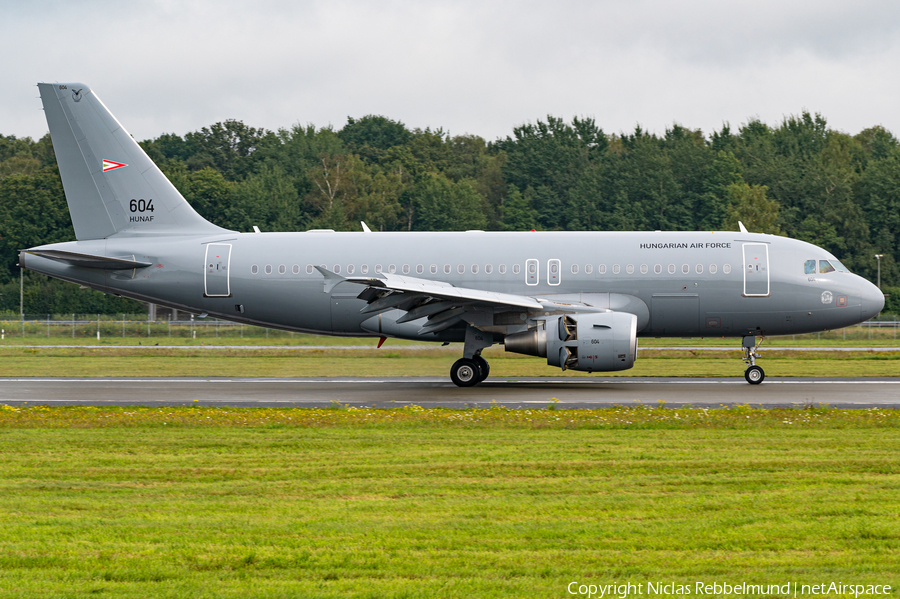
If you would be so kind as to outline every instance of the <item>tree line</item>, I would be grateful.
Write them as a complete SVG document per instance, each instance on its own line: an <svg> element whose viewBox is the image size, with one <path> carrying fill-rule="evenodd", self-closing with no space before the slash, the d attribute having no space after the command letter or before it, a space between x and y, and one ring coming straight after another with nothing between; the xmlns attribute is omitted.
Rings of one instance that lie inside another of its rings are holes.
<svg viewBox="0 0 900 599"><path fill-rule="evenodd" d="M888 130L876 125L852 136L830 128L822 115L803 112L772 126L754 119L734 130L728 124L709 135L676 124L659 136L637 127L632 133L606 134L592 118L560 119L552 116L518 126L505 138L489 141L475 135L451 135L441 129L413 129L383 116L350 117L341 129L301 124L271 132L230 119L184 135L166 134L140 143L200 215L221 226L237 230L289 231L316 228L360 230L359 220L380 231L495 230L736 230L739 219L752 231L786 235L825 247L856 273L875 281L879 253L883 288L900 285L898 237L900 233L900 143ZM18 309L17 249L74 238L49 136L36 140L0 135L0 309ZM127 300L72 290L70 286L27 275L29 312L129 312L138 305ZM899 311L900 297L891 297L887 308Z"/></svg>

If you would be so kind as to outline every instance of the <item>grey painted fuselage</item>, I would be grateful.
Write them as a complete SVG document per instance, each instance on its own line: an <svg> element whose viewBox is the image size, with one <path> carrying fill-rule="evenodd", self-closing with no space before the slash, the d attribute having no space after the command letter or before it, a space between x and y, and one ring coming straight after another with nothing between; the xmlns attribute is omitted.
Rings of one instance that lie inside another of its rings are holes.
<svg viewBox="0 0 900 599"><path fill-rule="evenodd" d="M804 273L805 261L834 259L827 251L802 241L768 235L726 232L571 232L347 233L325 232L285 233L225 233L213 236L122 236L33 247L94 255L132 257L153 266L124 270L85 269L33 255L22 255L23 265L29 269L126 297L267 327L336 335L363 336L380 334L371 323L373 313L360 313L367 303L355 297L364 289L357 283L341 282L329 290L315 264L342 275L374 274L376 269L473 288L553 300L581 302L602 309L619 309L637 314L639 335L664 337L772 335L796 334L839 328L871 318L883 307L883 296L871 282L848 272ZM435 335L396 334L436 341L459 341L463 332L457 328ZM494 331L502 334L521 329L508 315ZM522 322L547 314L522 310ZM536 273L529 272L534 260Z"/></svg>

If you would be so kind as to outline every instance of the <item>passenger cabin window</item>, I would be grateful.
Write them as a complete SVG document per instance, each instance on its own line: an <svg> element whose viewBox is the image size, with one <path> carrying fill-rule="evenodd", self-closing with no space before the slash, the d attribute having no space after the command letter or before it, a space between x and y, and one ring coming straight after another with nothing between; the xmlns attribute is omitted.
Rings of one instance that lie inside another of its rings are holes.
<svg viewBox="0 0 900 599"><path fill-rule="evenodd" d="M837 271L832 265L831 265L829 261L825 260L819 260L819 273L824 274Z"/></svg>
<svg viewBox="0 0 900 599"><path fill-rule="evenodd" d="M389 265L389 273L393 274L396 273L396 267L394 264L390 264L392 265Z"/></svg>
<svg viewBox="0 0 900 599"><path fill-rule="evenodd" d="M306 273L308 274L312 274L314 270L314 269L313 265L309 264L306 268Z"/></svg>
<svg viewBox="0 0 900 599"><path fill-rule="evenodd" d="M374 268L374 272L377 273L381 273L382 271L382 265L378 264L376 264Z"/></svg>
<svg viewBox="0 0 900 599"><path fill-rule="evenodd" d="M695 268L695 272L698 274L702 274L703 272L703 265L701 264L697 264Z"/></svg>
<svg viewBox="0 0 900 599"><path fill-rule="evenodd" d="M416 266L416 273L419 274L423 274L424 272L424 266L420 264Z"/></svg>
<svg viewBox="0 0 900 599"><path fill-rule="evenodd" d="M486 274L491 274L493 269L491 264L486 264L484 268Z"/></svg>
<svg viewBox="0 0 900 599"><path fill-rule="evenodd" d="M643 263L640 267L640 272L643 274L647 274L648 272L648 265L644 264Z"/></svg>
<svg viewBox="0 0 900 599"><path fill-rule="evenodd" d="M676 265L672 264L668 265L668 273L671 274L675 274L676 270Z"/></svg>
<svg viewBox="0 0 900 599"><path fill-rule="evenodd" d="M498 270L500 274L505 274L506 272L506 266L505 264L501 264L500 266L499 264Z"/></svg>
<svg viewBox="0 0 900 599"><path fill-rule="evenodd" d="M473 264L471 267L471 270L472 274L476 274L479 272L479 268L477 264Z"/></svg>
<svg viewBox="0 0 900 599"><path fill-rule="evenodd" d="M449 264L445 264L444 267L444 273L446 274L450 274L451 272L451 267Z"/></svg>
<svg viewBox="0 0 900 599"><path fill-rule="evenodd" d="M270 265L266 265L265 268L265 274L271 274L272 272L272 266Z"/></svg>
<svg viewBox="0 0 900 599"><path fill-rule="evenodd" d="M816 260L806 260L804 264L804 274L816 274Z"/></svg>
<svg viewBox="0 0 900 599"><path fill-rule="evenodd" d="M300 269L299 265L296 264L292 266L292 273L295 274L295 275L300 273Z"/></svg>
<svg viewBox="0 0 900 599"><path fill-rule="evenodd" d="M285 274L286 272L286 266L284 265L280 265L278 268L279 275L280 274Z"/></svg>
<svg viewBox="0 0 900 599"><path fill-rule="evenodd" d="M351 264L347 266L347 273L349 274L353 274L355 270L355 269L354 265Z"/></svg>
<svg viewBox="0 0 900 599"><path fill-rule="evenodd" d="M512 270L513 274L519 274L520 272L520 266L519 264L515 264L514 266L513 264Z"/></svg>
<svg viewBox="0 0 900 599"><path fill-rule="evenodd" d="M259 268L257 267L259 266L254 264L254 265L251 266L251 274L258 274Z"/></svg>
<svg viewBox="0 0 900 599"><path fill-rule="evenodd" d="M690 270L690 268L688 264L683 264L682 269L682 273L685 274L689 274Z"/></svg>
<svg viewBox="0 0 900 599"><path fill-rule="evenodd" d="M662 267L659 263L654 266L654 270L655 274L661 274L662 272Z"/></svg>
<svg viewBox="0 0 900 599"><path fill-rule="evenodd" d="M430 267L430 273L432 274L436 274L437 272L437 265L433 264Z"/></svg>
<svg viewBox="0 0 900 599"><path fill-rule="evenodd" d="M727 264L723 266L723 273L726 274L730 274L731 270L731 266L728 264Z"/></svg>
<svg viewBox="0 0 900 599"><path fill-rule="evenodd" d="M598 266L598 273L602 275L602 274L606 274L607 270L605 263Z"/></svg>
<svg viewBox="0 0 900 599"><path fill-rule="evenodd" d="M613 274L619 274L620 270L620 266L618 264L614 264L612 268Z"/></svg>
<svg viewBox="0 0 900 599"><path fill-rule="evenodd" d="M404 264L402 267L402 273L405 274L409 274L410 270L410 268L408 264Z"/></svg>
<svg viewBox="0 0 900 599"><path fill-rule="evenodd" d="M634 272L634 266L630 264L626 266L626 272L629 274L633 274Z"/></svg>
<svg viewBox="0 0 900 599"><path fill-rule="evenodd" d="M465 265L461 264L459 264L457 268L458 275L459 274L464 274L465 272Z"/></svg>
<svg viewBox="0 0 900 599"><path fill-rule="evenodd" d="M715 264L710 264L709 267L709 272L712 274L716 274L717 270L717 265Z"/></svg>
<svg viewBox="0 0 900 599"><path fill-rule="evenodd" d="M363 264L361 267L361 273L363 274L367 274L368 272L368 266L367 264Z"/></svg>
<svg viewBox="0 0 900 599"><path fill-rule="evenodd" d="M591 274L592 272L592 264L586 264L584 268L586 274Z"/></svg>

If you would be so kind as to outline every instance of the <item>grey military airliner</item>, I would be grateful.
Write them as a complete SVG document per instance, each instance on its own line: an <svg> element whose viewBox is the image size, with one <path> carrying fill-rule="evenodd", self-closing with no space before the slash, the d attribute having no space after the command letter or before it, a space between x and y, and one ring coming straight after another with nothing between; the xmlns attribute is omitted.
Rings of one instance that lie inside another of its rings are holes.
<svg viewBox="0 0 900 599"><path fill-rule="evenodd" d="M853 325L877 315L885 298L876 286L851 272L826 250L799 240L742 231L688 232L369 232L311 231L291 233L241 232L222 229L199 216L87 85L75 83L38 84L77 240L22 250L18 262L25 268L111 294L262 327L330 335L382 337L463 344L463 355L449 372L454 384L467 387L484 381L490 370L481 350L502 343L506 351L544 357L548 365L591 373L629 369L636 363L638 337L740 337L748 382L759 385L766 376L757 362L759 344L765 336L808 333Z"/></svg>

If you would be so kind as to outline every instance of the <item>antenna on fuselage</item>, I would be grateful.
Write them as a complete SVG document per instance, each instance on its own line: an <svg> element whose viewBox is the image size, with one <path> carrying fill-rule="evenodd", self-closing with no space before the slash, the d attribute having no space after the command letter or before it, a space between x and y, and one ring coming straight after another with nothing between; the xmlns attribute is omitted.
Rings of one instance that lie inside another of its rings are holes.
<svg viewBox="0 0 900 599"><path fill-rule="evenodd" d="M739 229L741 233L749 233L749 232L746 228L741 221L738 221Z"/></svg>
<svg viewBox="0 0 900 599"><path fill-rule="evenodd" d="M372 232L369 227L368 227L364 221L360 221L363 231L363 232L367 233L371 233Z"/></svg>

